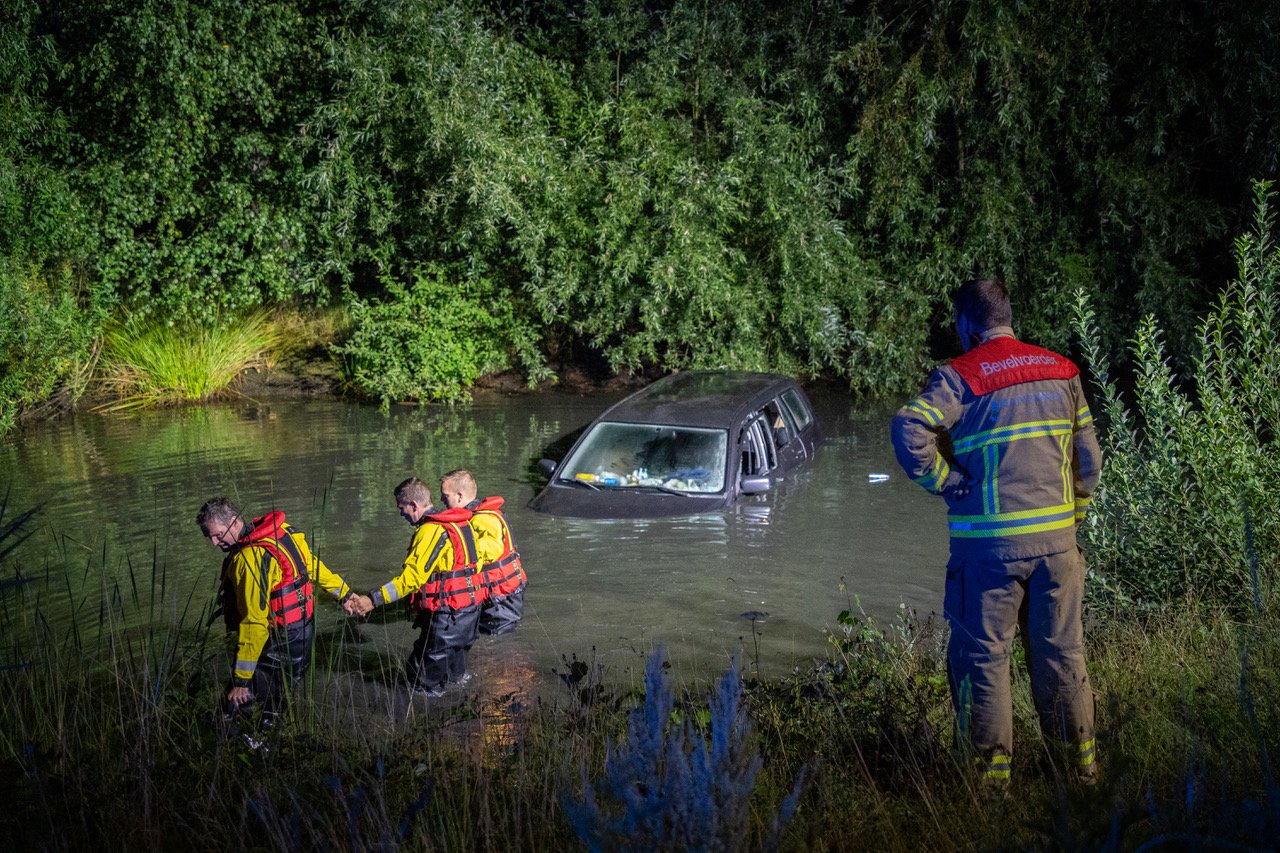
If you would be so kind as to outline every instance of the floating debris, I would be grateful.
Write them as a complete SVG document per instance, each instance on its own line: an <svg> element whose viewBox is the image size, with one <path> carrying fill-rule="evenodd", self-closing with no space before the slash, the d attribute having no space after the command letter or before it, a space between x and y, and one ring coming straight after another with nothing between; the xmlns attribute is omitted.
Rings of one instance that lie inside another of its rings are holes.
<svg viewBox="0 0 1280 853"><path fill-rule="evenodd" d="M880 483L888 481L891 477L887 474L881 473L868 473L868 479L870 483Z"/></svg>

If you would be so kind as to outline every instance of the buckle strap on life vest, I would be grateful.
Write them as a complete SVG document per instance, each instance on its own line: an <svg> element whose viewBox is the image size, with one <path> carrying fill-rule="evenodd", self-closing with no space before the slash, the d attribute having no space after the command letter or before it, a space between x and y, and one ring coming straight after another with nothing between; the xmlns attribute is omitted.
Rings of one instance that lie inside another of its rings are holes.
<svg viewBox="0 0 1280 853"><path fill-rule="evenodd" d="M498 560L482 566L483 582L489 596L504 596L514 592L525 585L527 578L512 534L501 509L505 501L500 497L491 497L479 502L475 514L492 516L497 521L501 534L502 553Z"/></svg>
<svg viewBox="0 0 1280 853"><path fill-rule="evenodd" d="M273 593L273 609L276 614L278 623L283 626L311 617L314 612L313 586L307 570L306 562L294 539L291 531L283 530L277 540L295 567L293 582L288 584L282 583ZM294 596L293 601L287 601L286 596ZM276 602L283 602L282 606Z"/></svg>
<svg viewBox="0 0 1280 853"><path fill-rule="evenodd" d="M453 562L450 568L432 572L429 578L409 600L416 608L434 611L446 608L461 610L481 602L487 597L485 588L477 583L479 558L473 531L465 524L459 524L455 517L465 520L462 513L447 511L426 517L424 523L438 524L446 535L439 537L426 562L427 567L433 566L439 557L446 541L453 546Z"/></svg>

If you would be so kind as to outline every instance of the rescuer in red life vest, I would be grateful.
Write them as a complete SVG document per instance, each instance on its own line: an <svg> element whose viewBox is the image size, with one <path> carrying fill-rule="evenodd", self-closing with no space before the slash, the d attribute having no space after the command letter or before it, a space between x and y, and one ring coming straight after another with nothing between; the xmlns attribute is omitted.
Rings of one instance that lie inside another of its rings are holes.
<svg viewBox="0 0 1280 853"><path fill-rule="evenodd" d="M472 513L468 521L476 536L476 543L481 562L482 581L487 592L478 621L478 632L484 634L503 634L515 630L523 615L523 598L527 579L511 533L501 509L504 503L502 497L477 498L477 483L470 471L458 469L441 476L440 490L443 503L452 510L465 510Z"/></svg>
<svg viewBox="0 0 1280 853"><path fill-rule="evenodd" d="M208 540L226 554L222 567L221 609L228 629L237 631L238 643L231 683L226 696L226 709L229 720L258 701L262 706L264 728L274 722L289 691L297 687L309 666L313 641L314 583L318 583L330 596L344 604L353 594L341 577L331 571L310 551L304 535L287 524L283 512L275 511L249 522L228 498L212 498L201 507L195 520Z"/></svg>
<svg viewBox="0 0 1280 853"><path fill-rule="evenodd" d="M355 595L347 605L348 612L365 616L377 606L406 598L416 611L414 625L421 631L406 662L406 674L412 692L435 697L443 695L446 685L462 685L471 679L466 670L467 654L476 637L477 623L485 592L479 573L480 560L473 531L467 523L468 512L448 510L432 513L430 488L418 478L409 478L394 489L397 507L403 518L416 527L400 575L368 595Z"/></svg>
<svg viewBox="0 0 1280 853"><path fill-rule="evenodd" d="M1011 769L1013 729L1009 661L1015 629L1021 634L1041 729L1048 740L1067 744L1066 764L1077 781L1088 782L1095 778L1094 695L1086 673L1082 623L1084 564L1075 533L1098 483L1102 460L1076 365L1059 354L1017 341L1013 334L1010 301L1003 284L994 278L967 282L955 296L955 324L965 354L934 371L922 392L899 410L892 423L892 440L899 464L916 483L946 500L951 539L943 609L951 629L948 651L949 676L959 742L970 744L982 774L989 780L1008 780Z"/></svg>

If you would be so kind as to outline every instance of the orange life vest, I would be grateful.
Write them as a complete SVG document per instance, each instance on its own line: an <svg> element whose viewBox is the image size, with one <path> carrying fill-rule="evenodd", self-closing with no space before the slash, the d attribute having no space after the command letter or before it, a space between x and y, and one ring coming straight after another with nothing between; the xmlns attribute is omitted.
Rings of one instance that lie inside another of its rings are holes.
<svg viewBox="0 0 1280 853"><path fill-rule="evenodd" d="M427 582L409 598L411 605L422 610L436 611L445 608L461 610L483 602L487 597L487 590L480 581L478 555L473 532L465 522L472 516L470 510L448 509L427 515L419 523L440 525L453 549L453 565L449 570L432 572ZM446 540L441 537L427 560L427 566L431 566L437 558Z"/></svg>
<svg viewBox="0 0 1280 853"><path fill-rule="evenodd" d="M256 546L264 549L280 566L282 579L269 593L270 624L274 627L285 627L312 617L314 609L313 586L306 569L306 562L285 523L285 515L279 511L274 511L253 521L253 529L235 544L240 547ZM269 577L268 557L263 557L262 578Z"/></svg>
<svg viewBox="0 0 1280 853"><path fill-rule="evenodd" d="M499 521L502 532L502 554L498 560L481 566L482 581L490 597L500 597L514 592L524 585L527 580L518 551L501 509L505 499L496 496L483 499L474 510L475 514L485 513L494 516Z"/></svg>

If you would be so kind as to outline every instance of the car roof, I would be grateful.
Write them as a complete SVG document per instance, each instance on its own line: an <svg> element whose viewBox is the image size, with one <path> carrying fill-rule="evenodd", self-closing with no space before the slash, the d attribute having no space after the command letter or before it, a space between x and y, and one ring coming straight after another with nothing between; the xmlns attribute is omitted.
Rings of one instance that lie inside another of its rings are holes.
<svg viewBox="0 0 1280 853"><path fill-rule="evenodd" d="M789 388L797 387L793 379L777 374L731 371L711 371L695 370L676 373L655 382L619 402L603 413L597 420L702 427L730 428L741 422L746 416Z"/></svg>

